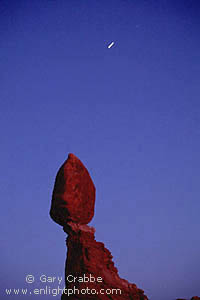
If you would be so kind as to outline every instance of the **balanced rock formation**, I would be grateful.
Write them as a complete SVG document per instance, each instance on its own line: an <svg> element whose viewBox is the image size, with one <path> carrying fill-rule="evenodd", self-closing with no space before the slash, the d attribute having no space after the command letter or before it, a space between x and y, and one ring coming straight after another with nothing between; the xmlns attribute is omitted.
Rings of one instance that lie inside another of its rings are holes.
<svg viewBox="0 0 200 300"><path fill-rule="evenodd" d="M94 185L87 170L78 158L73 154L69 154L68 159L59 170L57 175L53 192L52 202L50 214L54 221L63 226L64 231L68 234L67 241L67 258L65 268L65 283L66 287L62 295L61 299L76 300L148 300L143 291L133 284L119 277L117 268L114 265L110 251L105 248L104 244L95 240L95 229L87 225L94 215L95 191Z"/></svg>

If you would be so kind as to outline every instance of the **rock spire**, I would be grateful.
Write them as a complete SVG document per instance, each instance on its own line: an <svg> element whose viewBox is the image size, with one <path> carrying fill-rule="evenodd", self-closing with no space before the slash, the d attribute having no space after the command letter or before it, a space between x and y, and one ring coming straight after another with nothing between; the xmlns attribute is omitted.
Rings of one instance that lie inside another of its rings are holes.
<svg viewBox="0 0 200 300"><path fill-rule="evenodd" d="M50 214L53 220L62 226L64 230L68 235L66 242L68 251L65 268L65 286L61 299L64 300L137 300L148 300L143 291L134 284L130 283L126 280L119 277L117 268L114 265L110 251L106 248L102 242L97 242L94 235L95 229L87 225L92 219L94 214L95 196L95 187L87 170L80 160L74 154L69 154L68 158L61 167L58 172L56 178L53 193Z"/></svg>

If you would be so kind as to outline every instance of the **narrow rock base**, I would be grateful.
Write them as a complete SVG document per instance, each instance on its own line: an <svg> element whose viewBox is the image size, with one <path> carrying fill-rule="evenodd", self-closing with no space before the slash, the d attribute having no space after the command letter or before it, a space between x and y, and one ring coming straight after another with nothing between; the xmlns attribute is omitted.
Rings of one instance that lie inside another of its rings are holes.
<svg viewBox="0 0 200 300"><path fill-rule="evenodd" d="M119 278L118 271L112 260L112 256L109 250L105 248L104 244L95 240L94 234L95 230L87 225L79 225L70 221L64 228L64 230L68 235L66 242L67 246L67 257L65 271L65 280L66 288L60 300L77 300L81 299L88 300L148 300L147 296L144 294L143 290L137 288L136 284L131 284L126 280Z"/></svg>

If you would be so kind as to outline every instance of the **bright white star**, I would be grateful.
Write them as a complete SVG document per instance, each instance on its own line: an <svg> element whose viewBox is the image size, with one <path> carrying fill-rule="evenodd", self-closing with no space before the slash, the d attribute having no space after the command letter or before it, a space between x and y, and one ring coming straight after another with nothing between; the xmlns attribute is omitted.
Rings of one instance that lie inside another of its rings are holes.
<svg viewBox="0 0 200 300"><path fill-rule="evenodd" d="M114 42L112 42L108 45L108 49L110 49L114 44Z"/></svg>

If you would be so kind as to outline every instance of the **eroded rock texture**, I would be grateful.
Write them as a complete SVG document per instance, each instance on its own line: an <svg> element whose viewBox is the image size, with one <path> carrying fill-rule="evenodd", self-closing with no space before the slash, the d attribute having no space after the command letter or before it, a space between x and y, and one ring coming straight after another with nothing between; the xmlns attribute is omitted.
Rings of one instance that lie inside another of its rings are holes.
<svg viewBox="0 0 200 300"><path fill-rule="evenodd" d="M106 249L103 243L96 241L94 235L95 229L87 225L91 220L94 214L95 194L95 188L93 183L87 170L78 158L74 154L69 154L67 161L62 166L59 170L57 175L53 192L52 202L50 214L54 221L63 226L64 231L68 234L67 241L67 257L65 270L66 288L62 296L62 300L68 299L69 300L135 300L148 300L141 289L138 289L136 285L130 283L126 280L120 278L117 269L114 265L110 251ZM82 278L91 278L88 282ZM73 280L75 277L81 280Z"/></svg>
<svg viewBox="0 0 200 300"><path fill-rule="evenodd" d="M95 241L94 232L94 228L87 226L88 225L81 226L72 223L64 227L64 231L68 233L67 241L67 256L65 272L66 286L66 294L63 293L62 300L68 299L73 300L85 299L92 300L104 300L108 299L119 300L149 300L144 294L143 290L137 288L136 284L131 284L126 280L119 278L118 271L112 260L112 256L109 250L105 248L104 243ZM79 279L74 282L69 282L76 277ZM72 295L66 295L71 289ZM86 283L84 279L84 278L86 278ZM81 294L86 292L88 293L84 294Z"/></svg>

